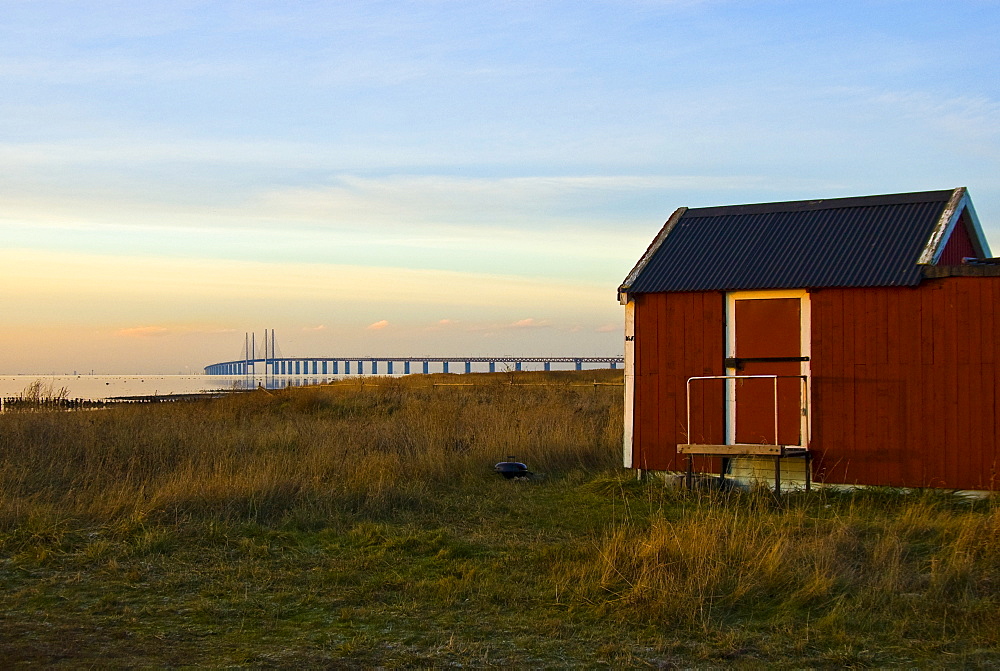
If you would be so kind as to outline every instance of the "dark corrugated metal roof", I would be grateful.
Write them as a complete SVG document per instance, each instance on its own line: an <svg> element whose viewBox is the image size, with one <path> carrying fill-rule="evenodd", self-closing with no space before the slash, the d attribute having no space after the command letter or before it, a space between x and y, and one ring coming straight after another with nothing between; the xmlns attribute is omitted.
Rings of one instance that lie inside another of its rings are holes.
<svg viewBox="0 0 1000 671"><path fill-rule="evenodd" d="M625 291L639 293L675 291L777 289L830 287L905 286L918 284L923 276L917 261L953 192L949 190L865 197L687 209L643 266Z"/></svg>

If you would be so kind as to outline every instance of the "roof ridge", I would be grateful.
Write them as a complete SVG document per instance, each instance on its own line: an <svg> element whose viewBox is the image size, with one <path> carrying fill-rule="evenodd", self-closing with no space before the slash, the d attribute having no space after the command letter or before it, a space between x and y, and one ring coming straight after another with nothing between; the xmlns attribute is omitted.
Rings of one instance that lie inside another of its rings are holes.
<svg viewBox="0 0 1000 671"><path fill-rule="evenodd" d="M809 211L855 207L867 207L913 203L939 202L946 203L957 189L876 195L790 201L780 201L764 203L743 204L697 208L688 208L687 217L705 217L741 214L760 214L776 212L786 212Z"/></svg>

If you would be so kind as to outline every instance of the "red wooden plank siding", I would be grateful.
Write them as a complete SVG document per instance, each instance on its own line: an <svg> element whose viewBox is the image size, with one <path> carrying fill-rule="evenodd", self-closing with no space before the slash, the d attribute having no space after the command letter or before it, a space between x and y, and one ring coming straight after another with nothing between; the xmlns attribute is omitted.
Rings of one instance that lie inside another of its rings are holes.
<svg viewBox="0 0 1000 671"><path fill-rule="evenodd" d="M820 350L827 352L826 356L813 357L811 363L812 382L824 391L812 408L818 431L814 431L814 444L817 454L814 472L819 481L844 482L850 453L845 449L854 443L853 426L850 419L854 414L854 379L852 362L855 350L854 343L853 304L851 293L840 290L824 289L814 295L820 299L812 304L813 326L812 341L826 341L830 344ZM821 319L827 326L829 333L815 331L817 313L826 313Z"/></svg>
<svg viewBox="0 0 1000 671"><path fill-rule="evenodd" d="M982 407L988 409L992 407L993 411L983 427L986 439L991 438L996 442L1000 426L997 421L997 417L1000 412L1000 393L997 393L997 381L1000 370L996 364L1000 361L1000 336L995 329L1000 326L996 318L996 313L990 308L995 306L1000 308L1000 288L996 282L980 282L982 318L981 340L984 361L981 388ZM989 474L991 488L996 489L1000 488L1000 472L998 472L998 454L996 449L993 454L984 453L983 463L984 473Z"/></svg>
<svg viewBox="0 0 1000 671"><path fill-rule="evenodd" d="M815 311L814 306L818 303L822 303L824 298L821 292L814 292L809 295L812 329L813 333L827 334L830 329L827 321L829 312L824 310ZM817 339L811 337L809 354L812 360L828 358L829 339L824 337ZM816 442L823 431L822 418L810 412L809 425L809 442L814 450L816 447ZM827 402L825 400L828 396L827 391L823 385L817 385L814 377L812 379L808 401L810 408L813 403ZM816 463L812 469L816 471Z"/></svg>
<svg viewBox="0 0 1000 671"><path fill-rule="evenodd" d="M871 472L870 476L881 481L880 465L881 459L880 446L876 445L872 433L875 422L870 414L877 406L874 394L874 363L876 359L874 348L875 333L881 325L878 321L870 318L875 313L866 296L872 291L867 288L855 291L855 320L859 327L858 349L855 364L856 381L855 388L855 407L865 413L866 420L855 424L856 439L851 448L851 465L855 471L867 461L867 467ZM867 446L866 451L861 446Z"/></svg>
<svg viewBox="0 0 1000 671"><path fill-rule="evenodd" d="M955 329L955 295L953 283L942 283L942 290L939 290L941 310L934 328L941 334L943 342L941 353L943 360L940 365L936 362L933 373L939 380L937 386L940 390L940 403L936 411L942 415L936 423L939 449L937 453L941 471L937 486L947 486L947 482L953 482L956 474L956 460L944 447L948 444L955 444L958 433L957 395L958 391L957 356L957 341Z"/></svg>
<svg viewBox="0 0 1000 671"><path fill-rule="evenodd" d="M810 406L810 447L819 456L813 462L813 477L819 481L824 477L824 465L822 458L826 435L834 429L828 424L836 422L835 408L841 407L840 385L836 385L827 367L829 362L835 360L833 344L842 338L842 320L835 316L839 309L836 301L841 297L837 292L819 291L810 294L812 332L810 348L811 393ZM826 413L818 413L814 410L820 406L830 410ZM821 370L827 374L818 374Z"/></svg>
<svg viewBox="0 0 1000 671"><path fill-rule="evenodd" d="M923 309L922 293L917 289L899 290L894 296L899 307L900 321L900 364L896 371L902 381L901 391L904 395L901 425L890 427L890 435L894 434L902 449L900 485L925 481L924 461L910 456L907 446L913 445L924 436L920 424L924 421L923 396L924 388L922 354L927 347L922 339Z"/></svg>
<svg viewBox="0 0 1000 671"><path fill-rule="evenodd" d="M646 420L645 413L639 412L638 398L646 394L646 385L648 377L644 352L637 346L633 346L633 363L634 369L633 382L632 435L632 465L637 468L643 468L637 446L642 443L644 435L644 427ZM640 341L647 329L644 322L645 309L643 296L634 296L633 301L633 341Z"/></svg>
<svg viewBox="0 0 1000 671"><path fill-rule="evenodd" d="M950 394L950 390L946 389L946 377L941 368L947 364L945 329L946 323L946 303L944 295L944 283L928 283L924 290L930 297L930 312L925 314L924 338L933 352L930 363L924 367L926 391L929 397L924 399L923 407L925 416L922 422L926 430L921 439L926 439L930 445L941 445L946 437L945 404ZM927 483L932 486L942 486L946 465L946 455L941 449L927 453L925 461L925 476Z"/></svg>
<svg viewBox="0 0 1000 671"><path fill-rule="evenodd" d="M940 265L960 265L965 257L977 257L972 241L967 228L967 214L963 214L961 219L952 232L937 262Z"/></svg>
<svg viewBox="0 0 1000 671"><path fill-rule="evenodd" d="M675 400L668 384L671 358L669 354L677 345L678 339L674 333L673 322L668 313L667 306L663 300L658 298L652 306L653 322L652 330L656 333L656 342L649 347L649 356L656 360L655 368L656 374L651 383L651 400L654 408L659 409L650 427L645 444L657 445L663 426L670 426L675 420ZM642 451L647 468L664 469L669 468L670 462L665 460L665 454L655 449Z"/></svg>
<svg viewBox="0 0 1000 671"><path fill-rule="evenodd" d="M812 294L813 332L812 370L814 395L813 447L817 452L816 478L833 483L985 489L997 488L998 440L1000 401L996 379L1000 350L995 313L1000 295L1000 278L957 277L926 281L919 288L825 289Z"/></svg>
<svg viewBox="0 0 1000 671"><path fill-rule="evenodd" d="M833 483L972 489L1000 489L998 437L1000 349L996 311L1000 303L1000 277L953 277L926 281L916 288L847 289L827 288L811 293L812 327L812 446L816 453L814 472L817 480ZM714 291L636 296L634 463L637 467L656 470L683 470L687 463L676 454L676 444L687 441L685 383L692 376L723 374L725 299ZM712 381L694 388L691 438L703 442L724 442L724 386ZM695 468L717 472L717 460L699 459Z"/></svg>
<svg viewBox="0 0 1000 671"><path fill-rule="evenodd" d="M682 360L689 363L690 376L702 376L704 341L706 336L702 319L700 294L685 294L680 297L683 302L683 312L691 318L684 319L684 354ZM705 398L705 383L699 382L691 387L691 435L684 438L684 442L704 442L705 430L704 402ZM685 396L679 410L686 417L687 404Z"/></svg>
<svg viewBox="0 0 1000 671"><path fill-rule="evenodd" d="M879 294L886 321L886 357L885 368L882 374L883 396L886 402L892 404L895 416L905 418L906 410L906 383L900 362L901 327L899 309L899 299L887 292L880 290ZM906 453L900 448L903 443L894 436L894 421L880 423L879 441L889 449L887 464L887 482L896 485L904 481L903 468ZM905 433L906 428L904 424L900 429Z"/></svg>
<svg viewBox="0 0 1000 671"><path fill-rule="evenodd" d="M668 408L661 408L658 400L659 366L659 358L657 354L661 339L667 338L667 333L658 333L657 305L656 296L639 295L635 297L635 334L634 349L636 356L634 411L634 421L636 429L634 437L634 463L641 469L657 468L650 461L650 451L641 448L655 440L660 416Z"/></svg>
<svg viewBox="0 0 1000 671"><path fill-rule="evenodd" d="M636 377L634 420L634 464L639 468L654 470L684 470L687 461L676 454L676 445L686 441L686 380L694 376L723 374L724 343L720 340L723 327L723 299L718 292L692 292L684 293L636 295L635 327ZM701 406L695 415L706 425L706 438L722 440L723 408L721 396L703 389L698 397ZM700 470L718 470L717 460L701 459L695 465Z"/></svg>
<svg viewBox="0 0 1000 671"><path fill-rule="evenodd" d="M978 402L979 383L981 362L977 363L975 353L981 351L980 328L981 311L975 307L980 301L980 282L956 282L957 306L956 321L960 326L957 356L958 366L957 372L958 382L958 444L979 445L983 444L982 423L973 416L973 405ZM969 449L969 467L982 472L984 456L982 451Z"/></svg>
<svg viewBox="0 0 1000 671"><path fill-rule="evenodd" d="M660 421L672 421L673 406L660 402L661 362L659 350L670 346L669 333L665 330L661 331L658 327L661 322L659 311L662 302L658 295L636 295L635 319L636 385L634 400L634 418L638 430L634 437L634 464L642 469L664 469L666 464L656 463L657 452L648 446L655 444Z"/></svg>
<svg viewBox="0 0 1000 671"><path fill-rule="evenodd" d="M701 322L704 326L702 336L703 343L701 375L724 375L725 341L725 323L726 303L724 294L713 292L703 292L698 294L701 301ZM705 411L704 418L707 441L714 444L725 443L725 383L720 381L705 382ZM717 458L703 458L700 463L702 469L714 473L721 469L721 460Z"/></svg>
<svg viewBox="0 0 1000 671"><path fill-rule="evenodd" d="M820 443L820 457L816 474L820 482L830 474L830 470L837 465L835 459L828 459L823 456L823 445L834 445L847 439L847 431L848 423L844 420L853 414L853 387L848 384L843 362L848 359L845 353L848 349L848 328L849 320L844 319L845 305L844 292L823 290L819 295L824 299L824 309L829 309L829 317L826 321L830 329L827 351L828 360L812 361L811 369L815 385L817 376L827 391L826 395L835 399L828 407L817 404L813 409L814 417L823 416L824 434ZM853 351L853 339L849 350ZM815 315L816 306L812 310Z"/></svg>

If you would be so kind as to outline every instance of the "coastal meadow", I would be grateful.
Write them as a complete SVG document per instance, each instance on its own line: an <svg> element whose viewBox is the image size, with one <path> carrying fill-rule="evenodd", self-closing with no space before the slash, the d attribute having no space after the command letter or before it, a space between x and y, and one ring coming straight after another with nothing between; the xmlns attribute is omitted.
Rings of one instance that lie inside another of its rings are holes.
<svg viewBox="0 0 1000 671"><path fill-rule="evenodd" d="M598 666L882 666L925 665L993 666L1000 663L1000 509L995 498L968 499L948 493L883 490L795 492L777 500L767 490L689 492L621 469L622 376L620 370L354 378L316 387L235 393L220 399L86 410L8 412L0 416L0 654L10 664L144 666ZM492 468L510 455L528 465L533 477L505 481Z"/></svg>

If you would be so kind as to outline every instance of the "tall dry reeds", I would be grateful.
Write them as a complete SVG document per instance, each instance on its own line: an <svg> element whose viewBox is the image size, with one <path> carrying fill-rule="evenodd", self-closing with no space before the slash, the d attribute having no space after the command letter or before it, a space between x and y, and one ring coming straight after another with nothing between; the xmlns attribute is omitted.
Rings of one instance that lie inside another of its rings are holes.
<svg viewBox="0 0 1000 671"><path fill-rule="evenodd" d="M146 592L116 578L119 563L142 577L134 558L157 554L157 571L173 577L174 599L190 598L187 575L198 562L215 562L217 602L233 591L231 552L254 565L263 585L273 584L273 605L296 593L307 603L319 592L332 595L322 608L297 610L291 631L328 632L331 611L353 596L335 587L343 581L367 583L351 618L370 612L365 631L380 631L406 611L436 631L466 620L470 640L492 636L494 622L507 622L506 633L550 631L569 640L585 629L595 637L635 637L634 651L681 650L687 663L728 666L735 660L783 660L790 666L933 666L939 659L972 666L994 662L1000 645L1000 508L995 501L967 501L946 493L905 493L889 490L793 493L777 502L768 491L689 492L620 472L621 386L580 385L581 376L528 374L363 379L330 386L232 395L218 401L119 407L95 411L0 414L0 549L26 582L46 570L53 584L81 574L119 599L145 599ZM546 477L532 485L504 482L492 473L492 464L512 454ZM177 631L176 610L143 601L142 610L159 613L161 631ZM24 621L47 608L23 596ZM325 568L303 584L299 564ZM620 379L620 372L594 373L603 383ZM316 618L303 630L303 613ZM89 605L93 591L77 598Z"/></svg>
<svg viewBox="0 0 1000 671"><path fill-rule="evenodd" d="M765 622L826 640L855 640L860 629L891 640L926 639L947 641L951 635L980 640L984 646L996 646L1000 637L1000 511L993 501L967 501L945 492L904 493L891 491L824 492L794 495L779 506L767 491L691 495L679 493L671 504L654 513L649 524L613 526L595 546L599 561L581 564L559 577L562 592L599 604L607 616L625 621L646 621L681 630L713 631L747 622Z"/></svg>
<svg viewBox="0 0 1000 671"><path fill-rule="evenodd" d="M476 386L431 386L439 377L355 380L337 385L235 395L213 402L114 408L92 412L14 413L0 417L0 524L10 525L31 515L94 520L153 515L169 518L197 517L275 519L298 507L316 511L376 511L418 503L433 496L433 488L452 486L488 472L493 463L513 454L537 471L564 471L575 466L605 468L616 463L621 425L620 386L574 386L558 377L526 374L513 381L505 376L462 377ZM614 378L614 372L598 372L603 378Z"/></svg>

